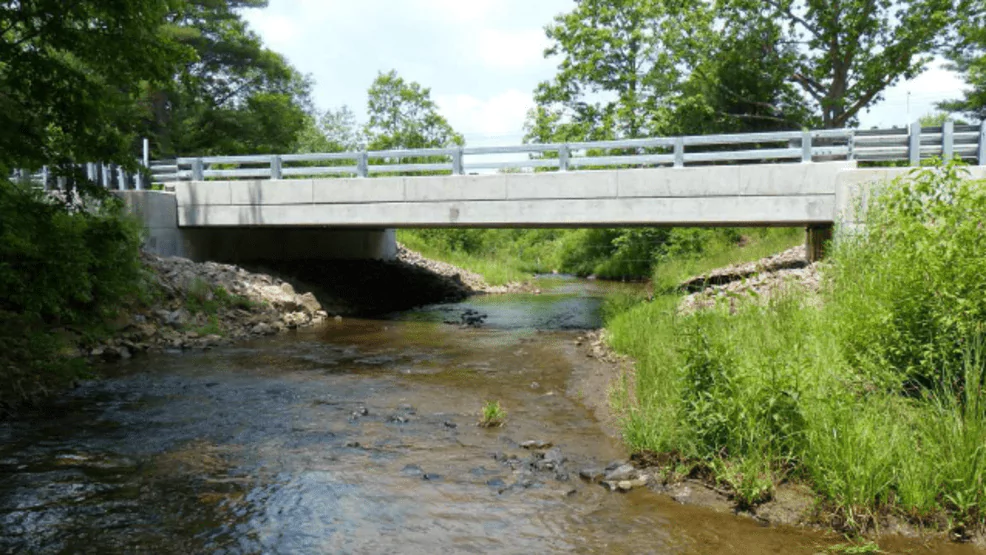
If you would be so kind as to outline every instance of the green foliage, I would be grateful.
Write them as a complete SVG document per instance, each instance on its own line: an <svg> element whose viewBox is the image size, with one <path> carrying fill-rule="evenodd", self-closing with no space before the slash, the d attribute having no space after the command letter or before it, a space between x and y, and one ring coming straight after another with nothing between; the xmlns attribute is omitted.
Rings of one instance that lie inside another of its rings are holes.
<svg viewBox="0 0 986 555"><path fill-rule="evenodd" d="M668 49L655 30L664 14L659 2L627 0L580 0L570 13L557 16L554 23L546 28L546 36L551 43L544 56L561 56L556 78L540 84L535 92L538 109L532 112L528 135L540 142L578 138L589 140L639 137L650 133L655 112L662 109L660 101L672 91L678 79L678 72ZM609 94L593 102L587 98L601 91Z"/></svg>
<svg viewBox="0 0 986 555"><path fill-rule="evenodd" d="M885 89L902 79L908 79L922 72L931 58L930 53L938 44L939 38L952 22L954 9L952 0L918 0L902 3L887 1L856 0L839 2L820 0L781 0L766 2L747 0L728 0L727 27L738 21L754 19L779 22L780 42L784 44L800 44L790 66L790 78L812 101L813 109L819 111L824 127L843 127L854 123L859 113L877 100Z"/></svg>
<svg viewBox="0 0 986 555"><path fill-rule="evenodd" d="M84 210L72 210L32 189L6 181L0 181L0 310L16 313L35 314L45 323L79 322L90 316L107 316L115 310L119 299L133 293L141 280L141 267L137 256L140 243L141 226L123 215L121 203L111 197L89 202Z"/></svg>
<svg viewBox="0 0 986 555"><path fill-rule="evenodd" d="M81 364L66 359L73 353L71 342L52 332L53 328L78 329L86 333L114 315L123 302L140 294L144 281L138 254L141 237L141 225L123 215L121 203L112 197L95 199L83 196L81 204L70 207L26 186L0 179L0 414L20 404L33 401L80 372Z"/></svg>
<svg viewBox="0 0 986 555"><path fill-rule="evenodd" d="M361 150L366 145L362 130L358 126L355 115L348 106L344 105L337 110L326 110L317 120L311 119L308 125L299 138L299 151L304 152L318 153L351 152ZM352 163L349 161L342 161L342 163Z"/></svg>
<svg viewBox="0 0 986 555"><path fill-rule="evenodd" d="M497 427L502 427L506 422L507 413L501 406L499 401L487 401L482 410L481 414L481 418L477 425L484 428Z"/></svg>
<svg viewBox="0 0 986 555"><path fill-rule="evenodd" d="M577 0L576 6L545 29L550 45L544 55L561 58L555 78L540 84L535 91L536 107L528 114L527 141L540 142L613 139L657 135L795 129L820 123L826 127L842 127L854 124L859 113L877 101L888 86L922 72L945 29L954 21L953 0L925 0L902 3L857 0L837 3L817 0L722 0L717 2L654 0ZM977 35L982 26L966 25L967 36Z"/></svg>
<svg viewBox="0 0 986 555"><path fill-rule="evenodd" d="M163 28L167 13L177 2L157 0L135 0L126 2L41 0L22 0L0 3L0 99L0 175L6 175L11 168L37 168L44 164L96 160L133 166L135 162L129 150L140 113L134 101L144 84L168 79L176 65L188 53L175 43Z"/></svg>
<svg viewBox="0 0 986 555"><path fill-rule="evenodd" d="M906 379L909 384L924 387L960 385L965 340L972 336L986 316L986 236L982 231L986 216L986 191L980 184L961 178L964 172L957 163L951 162L938 169L922 169L913 171L910 179L873 193L874 201L867 214L867 234L862 240L844 243L835 249L835 257L841 262L830 273L837 294L828 303L845 323L841 329L851 362L893 368L892 379Z"/></svg>
<svg viewBox="0 0 986 555"><path fill-rule="evenodd" d="M658 289L673 289L682 280L718 266L702 266L701 262L720 262L723 266L734 256L746 257L743 261L751 261L783 250L805 240L801 229L703 229L693 228L659 229L653 228L593 229L572 230L542 229L510 230L400 230L398 239L410 248L430 257L446 261L484 275L493 284L523 280L533 273L557 272L582 276L592 275L605 279L646 279L653 276ZM741 241L750 243L748 250L737 247Z"/></svg>
<svg viewBox="0 0 986 555"><path fill-rule="evenodd" d="M258 35L247 27L240 10L267 6L264 0L184 0L171 8L166 28L169 35L193 52L192 59L174 72L175 76L170 82L145 88L144 102L148 108L145 132L151 137L155 156L167 158L180 155L282 153L296 150L302 134L310 124L310 81L295 70L283 56L264 47Z"/></svg>
<svg viewBox="0 0 986 555"><path fill-rule="evenodd" d="M890 510L921 522L936 523L947 517L953 530L960 532L986 524L986 397L983 390L986 366L983 312L986 307L986 284L982 284L986 246L980 226L986 218L986 198L981 184L962 179L958 166L946 164L936 170L916 170L911 177L872 194L864 234L844 237L833 248L818 302L804 295L777 296L768 303L743 302L688 314L678 313L678 296L667 295L610 316L607 326L612 346L638 360L632 398L625 399L624 435L633 449L671 453L705 467L733 491L740 505L753 505L768 498L775 483L798 479L811 485L851 530L871 526L877 513Z"/></svg>
<svg viewBox="0 0 986 555"><path fill-rule="evenodd" d="M380 73L368 91L368 121L365 132L369 150L377 150L445 147L464 144L464 140L438 111L428 89L415 82L407 82L394 71Z"/></svg>
<svg viewBox="0 0 986 555"><path fill-rule="evenodd" d="M952 63L952 68L962 74L968 86L963 98L950 100L939 104L940 108L954 112L962 112L978 120L986 120L986 5L976 0L961 0L959 14L956 19L957 27L957 39L946 47L946 54Z"/></svg>

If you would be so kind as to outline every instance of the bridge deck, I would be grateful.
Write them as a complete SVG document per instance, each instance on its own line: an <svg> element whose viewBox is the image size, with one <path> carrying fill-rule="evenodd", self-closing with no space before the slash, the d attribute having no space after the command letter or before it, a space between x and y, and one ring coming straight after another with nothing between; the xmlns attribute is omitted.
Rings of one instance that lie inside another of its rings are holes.
<svg viewBox="0 0 986 555"><path fill-rule="evenodd" d="M324 226L341 227L487 227L686 226L758 226L823 224L835 221L837 177L840 171L855 168L855 161L590 171L482 175L317 179L175 182L180 227Z"/></svg>

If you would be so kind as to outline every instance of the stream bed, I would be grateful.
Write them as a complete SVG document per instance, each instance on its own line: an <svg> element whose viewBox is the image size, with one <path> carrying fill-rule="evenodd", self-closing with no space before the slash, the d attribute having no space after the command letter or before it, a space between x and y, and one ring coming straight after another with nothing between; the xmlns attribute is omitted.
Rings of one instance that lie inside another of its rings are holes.
<svg viewBox="0 0 986 555"><path fill-rule="evenodd" d="M347 319L317 328L212 351L177 353L140 358L107 369L105 379L86 382L51 405L45 412L0 425L0 552L21 553L734 553L821 553L846 540L834 534L784 527L764 527L750 518L679 503L645 488L617 494L578 478L580 469L602 467L627 455L621 443L584 402L587 395L601 396L598 384L578 377L593 361L573 345L580 330L599 328L602 296L618 285L561 279L543 281L544 293L474 297L463 303L427 307L374 320ZM892 538L881 543L884 552L972 553L968 546ZM509 415L505 427L485 429L475 425L485 401L498 399ZM551 464L530 465L533 454L521 445L531 440L554 444Z"/></svg>

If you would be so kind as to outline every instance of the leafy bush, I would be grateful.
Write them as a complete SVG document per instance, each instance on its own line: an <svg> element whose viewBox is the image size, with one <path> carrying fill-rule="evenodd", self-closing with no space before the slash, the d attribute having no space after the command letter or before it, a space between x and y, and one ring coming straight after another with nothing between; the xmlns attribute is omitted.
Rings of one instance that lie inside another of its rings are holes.
<svg viewBox="0 0 986 555"><path fill-rule="evenodd" d="M960 166L953 162L936 169L920 169L894 186L875 191L866 218L866 234L844 242L834 251L835 264L830 274L832 285L830 298L851 363L876 370L890 368L894 373L873 378L904 379L916 388L961 386L965 341L974 335L986 316L986 186L966 179Z"/></svg>
<svg viewBox="0 0 986 555"><path fill-rule="evenodd" d="M79 365L65 360L64 352L68 346L49 331L56 327L72 329L83 338L118 309L122 301L139 293L144 282L139 256L141 226L124 215L121 202L108 195L92 195L82 192L73 197L74 203L66 203L24 185L0 179L0 412L35 398L64 381L79 370Z"/></svg>

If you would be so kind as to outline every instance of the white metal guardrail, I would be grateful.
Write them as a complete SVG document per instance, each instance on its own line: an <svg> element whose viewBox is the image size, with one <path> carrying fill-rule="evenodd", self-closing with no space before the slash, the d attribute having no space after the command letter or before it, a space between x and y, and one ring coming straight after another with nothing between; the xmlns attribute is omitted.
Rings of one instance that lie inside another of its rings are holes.
<svg viewBox="0 0 986 555"><path fill-rule="evenodd" d="M986 166L986 122L979 125L958 125L946 121L943 126L922 128L917 122L908 128L865 130L846 129L692 136L555 144L527 144L510 146L468 147L312 154L187 157L151 163L154 182L220 179L284 179L325 176L346 176L369 177L380 174L437 172L461 175L482 170L582 170L619 167L680 167L721 163L809 162L827 160L854 160L862 162L905 161L914 166L931 157L954 157ZM527 155L526 160L506 161L490 160L489 155Z"/></svg>
<svg viewBox="0 0 986 555"><path fill-rule="evenodd" d="M119 168L98 164L83 165L89 179L115 189L146 188L148 179L152 184L217 179L283 179L330 176L370 177L381 174L445 173L459 175L492 170L551 170L558 171L668 166L677 167L723 163L768 163L852 160L863 162L899 161L914 165L933 157L956 157L980 165L986 165L986 121L978 125L960 125L946 121L942 127L922 127L917 122L907 128L864 130L845 129L688 136L554 144L527 144L507 146L418 149L332 153L186 157L168 160L148 160L148 143L144 140L143 172L131 175ZM27 177L47 188L59 185L45 169ZM524 155L527 159L508 161L489 159L495 155Z"/></svg>

